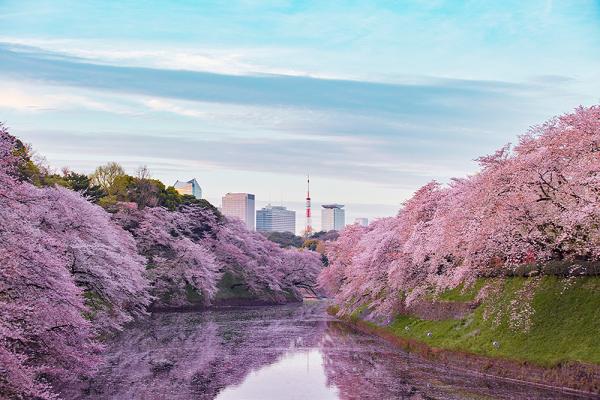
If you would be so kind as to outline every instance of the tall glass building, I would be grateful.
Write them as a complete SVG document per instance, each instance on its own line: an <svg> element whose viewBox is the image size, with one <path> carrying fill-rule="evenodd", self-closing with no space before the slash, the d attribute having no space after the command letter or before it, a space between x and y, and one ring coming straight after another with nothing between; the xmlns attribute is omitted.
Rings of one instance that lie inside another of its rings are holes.
<svg viewBox="0 0 600 400"><path fill-rule="evenodd" d="M295 211L289 210L285 207L281 206L271 206L270 204L256 212L256 230L262 232L290 232L295 234L296 222L296 215Z"/></svg>
<svg viewBox="0 0 600 400"><path fill-rule="evenodd" d="M173 186L177 191L181 194L191 195L198 199L202 199L202 190L196 179L192 179L188 181L181 181L177 180Z"/></svg>
<svg viewBox="0 0 600 400"><path fill-rule="evenodd" d="M321 229L323 231L329 231L333 230L338 231L342 230L345 226L345 210L343 209L344 205L338 204L328 204L322 205L321 216L322 216Z"/></svg>
<svg viewBox="0 0 600 400"><path fill-rule="evenodd" d="M255 195L246 193L228 193L222 197L222 203L221 212L226 216L240 219L246 225L249 230L255 230Z"/></svg>

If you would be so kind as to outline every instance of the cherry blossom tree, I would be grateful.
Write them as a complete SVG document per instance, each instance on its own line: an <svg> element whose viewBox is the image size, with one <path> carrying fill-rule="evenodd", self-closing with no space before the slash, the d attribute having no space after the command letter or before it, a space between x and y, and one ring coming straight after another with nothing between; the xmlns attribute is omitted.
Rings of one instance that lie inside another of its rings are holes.
<svg viewBox="0 0 600 400"><path fill-rule="evenodd" d="M218 292L217 284L229 282L230 288L223 287L219 290L242 289L248 296L266 303L284 303L290 300L301 300L300 287L313 292L316 288L316 279L322 267L320 254L307 250L283 249L257 232L251 232L239 221L219 218L212 209L193 204L181 206L173 212L161 207L148 207L142 210L122 204L114 219L124 228L132 233L136 241L139 253L146 257L146 275L151 283L151 294L155 297L155 307L178 307L196 305L206 306L212 303Z"/></svg>
<svg viewBox="0 0 600 400"><path fill-rule="evenodd" d="M320 285L331 293L341 306L341 313L349 313L366 304L381 315L392 315L399 299L408 303L426 294L473 281L478 276L507 275L520 265L559 261L570 262L600 260L600 166L600 106L587 107L580 107L572 113L558 117L533 128L520 138L516 147L504 146L492 155L479 158L481 170L468 178L454 179L445 187L433 181L420 189L405 203L396 217L375 224L359 234L354 230L346 229L335 244L328 246L326 252L331 264L319 276Z"/></svg>
<svg viewBox="0 0 600 400"><path fill-rule="evenodd" d="M284 287L290 288L296 298L302 298L302 292L315 296L322 296L322 292L318 289L317 278L323 267L322 256L317 252L304 249L290 249L283 252L284 258L282 265L282 275L281 279Z"/></svg>
<svg viewBox="0 0 600 400"><path fill-rule="evenodd" d="M95 335L92 323L84 318L87 308L84 304L83 290L74 283L67 268L68 260L63 244L36 227L24 222L21 212L3 213L0 233L0 333L0 392L13 399L22 396L48 398L53 398L52 384L70 382L75 375L90 376L98 360L97 353L99 349L94 340ZM4 200L0 200L0 210L4 210L7 204Z"/></svg>
<svg viewBox="0 0 600 400"><path fill-rule="evenodd" d="M171 212L162 207L146 208L140 211L134 206L129 207L121 206L120 210L114 217L124 228L132 232L137 243L138 252L146 257L146 274L151 284L151 293L155 299L155 307L178 307L198 303L206 306L215 293L219 267L211 251L203 239L216 227L216 218L211 213L205 212L198 207L188 206L182 207L179 212Z"/></svg>
<svg viewBox="0 0 600 400"><path fill-rule="evenodd" d="M89 375L97 360L96 353L98 349L93 340L93 325L82 316L86 308L83 302L82 289L76 286L68 272L63 243L45 234L38 225L29 223L31 197L37 194L37 189L28 184L22 184L17 181L19 159L15 155L16 141L4 128L0 127L0 378L0 391L3 395L14 398L33 397L48 399L56 397L51 385L54 381L67 380L72 373Z"/></svg>
<svg viewBox="0 0 600 400"><path fill-rule="evenodd" d="M21 179L20 169L24 160L20 155L18 142L3 127L0 131L0 309L0 391L16 398L23 397L53 398L57 388L81 376L91 376L99 359L97 336L118 329L126 322L144 313L149 300L145 280L142 275L143 265L130 235L111 222L109 215L100 208L88 202L79 194L64 188L52 187L39 188Z"/></svg>
<svg viewBox="0 0 600 400"><path fill-rule="evenodd" d="M326 247L326 252L329 262L329 266L322 271L318 278L318 285L323 288L328 295L332 296L336 294L347 280L346 271L353 263L353 258L359 251L358 243L361 238L367 231L367 229L357 224L353 224L345 228L342 233L336 241L328 243Z"/></svg>
<svg viewBox="0 0 600 400"><path fill-rule="evenodd" d="M145 308L149 303L149 296L147 292L147 282L143 276L144 267L142 258L138 254L133 238L110 220L110 216L100 207L90 203L77 193L61 187L30 188L29 197L22 193L18 201L23 202L24 212L28 214L28 223L40 227L41 232L63 243L68 270L76 284L83 289L89 311L88 316L99 330L106 331L117 329L133 318L145 314ZM29 186L26 182L21 186Z"/></svg>
<svg viewBox="0 0 600 400"><path fill-rule="evenodd" d="M240 222L236 220L228 220L221 228L212 244L216 255L223 267L223 272L235 277L247 291L257 298L270 303L284 303L291 299L300 300L302 296L298 289L303 288L312 291L316 288L316 278L322 267L322 262L319 254L309 250L283 249L257 232L251 232Z"/></svg>

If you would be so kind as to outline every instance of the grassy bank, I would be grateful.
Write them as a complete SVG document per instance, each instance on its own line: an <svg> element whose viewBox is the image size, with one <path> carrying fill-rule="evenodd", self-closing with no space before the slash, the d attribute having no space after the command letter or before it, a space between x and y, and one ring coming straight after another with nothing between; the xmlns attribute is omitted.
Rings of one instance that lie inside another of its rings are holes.
<svg viewBox="0 0 600 400"><path fill-rule="evenodd" d="M480 280L472 287L465 290L459 288L439 295L437 301L456 301L465 302L474 300L480 290L491 290L491 294L470 314L464 318L430 321L404 315L398 316L387 329L398 337L420 341L432 347L529 362L540 366L551 367L570 362L576 362L600 365L600 277L586 277L563 279L551 276L537 278L512 277L500 280Z"/></svg>

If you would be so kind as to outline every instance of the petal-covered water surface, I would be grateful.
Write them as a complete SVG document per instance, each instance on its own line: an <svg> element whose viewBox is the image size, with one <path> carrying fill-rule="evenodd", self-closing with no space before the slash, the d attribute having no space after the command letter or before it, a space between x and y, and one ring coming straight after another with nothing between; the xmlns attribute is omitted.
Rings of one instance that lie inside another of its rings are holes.
<svg viewBox="0 0 600 400"><path fill-rule="evenodd" d="M158 313L129 327L108 345L106 361L95 379L86 383L79 393L64 393L69 397L85 399L211 399L227 400L278 399L485 399L576 399L575 395L474 375L430 362L396 348L381 339L358 332L327 314L323 302L267 307L242 307L215 311L172 313Z"/></svg>

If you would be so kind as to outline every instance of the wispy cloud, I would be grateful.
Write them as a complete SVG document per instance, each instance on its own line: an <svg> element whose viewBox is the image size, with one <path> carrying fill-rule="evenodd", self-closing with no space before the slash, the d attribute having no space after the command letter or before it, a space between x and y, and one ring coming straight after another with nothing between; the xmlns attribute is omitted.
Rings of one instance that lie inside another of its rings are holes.
<svg viewBox="0 0 600 400"><path fill-rule="evenodd" d="M65 110L88 110L101 111L114 114L124 114L133 115L137 113L133 108L115 104L114 100L103 101L98 98L97 94L65 92L64 88L39 85L31 83L0 81L0 109L9 109L18 111L33 112Z"/></svg>
<svg viewBox="0 0 600 400"><path fill-rule="evenodd" d="M358 181L377 182L386 184L393 183L399 187L410 188L434 175L442 179L465 173L465 163L462 170L455 162L442 160L430 161L409 160L401 161L381 151L384 147L361 145L355 150L352 144L348 145L341 140L335 143L326 140L319 145L301 138L274 141L266 137L249 141L212 137L208 139L199 132L195 135L173 138L154 135L134 135L123 132L102 133L92 132L72 132L37 130L23 133L40 148L52 147L62 149L58 154L80 154L77 165L83 165L87 159L85 169L90 170L100 162L111 159L130 164L132 160L150 160L146 163L152 167L152 160L160 160L158 167L168 164L181 166L186 165L190 169L216 170L221 169L269 172L276 171L283 174L295 174L303 172L308 153L311 160L310 169L318 172L319 176ZM88 154L95 154L92 159Z"/></svg>
<svg viewBox="0 0 600 400"><path fill-rule="evenodd" d="M492 149L505 141L506 133L498 134L515 126L515 121L521 120L522 131L510 132L510 136L520 133L533 121L539 120L534 111L553 89L546 84L521 83L456 79L415 79L412 83L397 84L278 75L232 75L203 72L100 64L54 52L22 45L0 44L0 71L13 82L39 86L38 93L47 85L64 88L61 95L34 95L12 105L45 102L68 108L74 106L110 113L134 110L139 119L128 121L127 129L117 128L101 131L80 122L78 134L72 130L44 135L28 132L33 141L69 147L78 142L76 152L80 154L98 154L104 149L117 155L139 158L145 155L156 160L185 160L193 167L195 160L202 160L211 165L229 169L297 173L310 162L311 167L324 176L385 183L400 182L403 187L420 184L431 178L444 179L469 172L469 159L480 153L474 148ZM116 120L113 125L122 125L122 121Z"/></svg>
<svg viewBox="0 0 600 400"><path fill-rule="evenodd" d="M311 74L306 71L274 67L252 61L253 58L260 58L263 54L283 53L288 50L281 48L225 49L211 48L198 49L190 46L168 47L168 48L140 43L133 50L130 43L109 43L99 40L63 39L33 38L22 38L6 36L0 38L0 43L9 44L17 47L43 49L63 56L82 61L106 65L116 65L138 67L209 72L234 75L269 74L278 74L323 77L325 75Z"/></svg>
<svg viewBox="0 0 600 400"><path fill-rule="evenodd" d="M197 118L202 117L206 117L207 113L195 109L183 107L172 102L164 99L156 98L150 98L152 99L141 100L144 105L152 110L172 113L183 116Z"/></svg>
<svg viewBox="0 0 600 400"><path fill-rule="evenodd" d="M497 101L506 100L516 92L536 90L534 85L499 82L448 80L417 84L393 84L279 75L241 76L192 71L183 71L95 64L34 48L0 44L0 72L15 79L27 79L71 86L188 100L273 106L285 106L333 109L365 113L374 112L401 115L434 111L439 114L452 115L463 114L471 110L483 110L497 107Z"/></svg>

